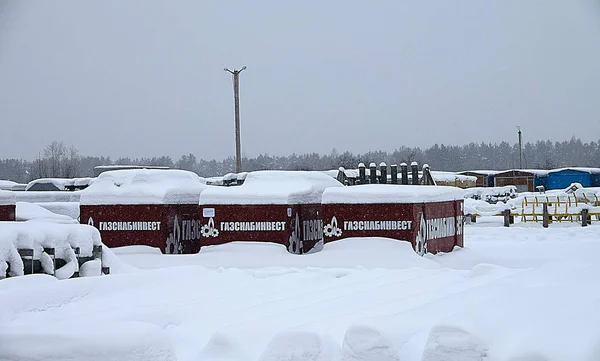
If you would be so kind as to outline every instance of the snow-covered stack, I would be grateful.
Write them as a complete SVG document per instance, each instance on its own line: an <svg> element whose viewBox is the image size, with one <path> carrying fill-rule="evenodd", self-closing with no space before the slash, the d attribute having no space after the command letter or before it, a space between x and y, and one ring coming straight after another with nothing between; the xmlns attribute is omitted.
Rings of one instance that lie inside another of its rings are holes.
<svg viewBox="0 0 600 361"><path fill-rule="evenodd" d="M466 189L464 192L464 198L469 198L477 200L481 200L489 203L494 204L498 202L506 202L517 197L517 186L512 186L494 187L479 187Z"/></svg>
<svg viewBox="0 0 600 361"><path fill-rule="evenodd" d="M192 172L181 170L133 169L102 172L91 186L81 192L80 205L80 221L94 226L99 229L104 243L110 247L134 245L147 245L159 248L166 253L196 253L200 248L199 198L201 192L208 187L205 180Z"/></svg>
<svg viewBox="0 0 600 361"><path fill-rule="evenodd" d="M323 225L321 213L321 202L323 191L333 187L343 188L343 185L333 178L321 172L297 171L258 171L249 173L241 186L233 187L212 187L202 192L200 199L204 227L202 229L203 245L219 244L234 241L262 241L273 242L285 245L291 253L304 253L319 250L323 240Z"/></svg>
<svg viewBox="0 0 600 361"><path fill-rule="evenodd" d="M39 271L49 274L53 274L60 279L71 278L77 271L82 276L100 275L101 269L101 260L94 257L94 246L101 246L100 233L94 228L86 225L74 224L60 224L45 222L29 222L0 222L0 278L7 276L18 276L29 273L32 267L34 272ZM24 263L20 251L28 260L29 264L26 272L24 268ZM28 255L21 250L33 251L32 255ZM40 271L35 269L39 261Z"/></svg>

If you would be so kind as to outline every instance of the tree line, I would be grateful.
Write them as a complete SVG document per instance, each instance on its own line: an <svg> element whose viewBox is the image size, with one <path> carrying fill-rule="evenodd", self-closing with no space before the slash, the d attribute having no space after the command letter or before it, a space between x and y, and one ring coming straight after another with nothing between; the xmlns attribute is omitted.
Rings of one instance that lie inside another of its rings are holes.
<svg viewBox="0 0 600 361"><path fill-rule="evenodd" d="M360 155L348 151L338 152L335 148L328 154L308 153L283 156L274 156L263 154L256 157L244 157L242 162L244 170L248 171L269 169L290 170L319 170L336 169L342 166L346 168L356 168L361 161L367 165L371 162L393 164L416 162L429 164L433 170L457 171L483 169L498 170L519 168L519 163L524 168L547 169L572 166L591 167L600 167L600 140L587 143L573 137L570 141L544 141L528 142L524 144L522 156L520 158L518 144L500 143L471 143L459 146L453 145L436 144L426 149L402 146L391 152L383 151L371 151ZM0 159L0 178L23 183L34 179L53 177L61 178L92 177L96 166L117 164L134 165L164 166L192 171L204 177L223 175L235 171L235 160L232 156L221 160L209 160L199 159L193 154L182 155L177 161L168 156L145 158L115 158L100 156L82 156L76 148L61 141L53 141L44 148L35 160L9 159Z"/></svg>

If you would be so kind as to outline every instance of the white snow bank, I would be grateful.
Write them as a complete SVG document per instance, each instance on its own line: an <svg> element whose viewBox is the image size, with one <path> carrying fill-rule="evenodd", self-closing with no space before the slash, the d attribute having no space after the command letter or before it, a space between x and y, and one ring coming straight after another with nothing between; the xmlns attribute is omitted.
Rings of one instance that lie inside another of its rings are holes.
<svg viewBox="0 0 600 361"><path fill-rule="evenodd" d="M21 202L38 203L61 202L79 202L81 191L28 191L24 192L14 192L17 201Z"/></svg>
<svg viewBox="0 0 600 361"><path fill-rule="evenodd" d="M372 237L374 238L348 238L325 244L322 251L300 256L288 253L284 245L265 242L233 242L220 245L202 247L198 254L190 255L167 256L153 252L147 248L138 248L126 247L113 249L116 255L124 261L138 268L150 269L186 265L198 265L209 268L230 268L251 269L269 267L283 267L302 268L306 267L325 268L358 268L365 269L388 268L392 269L416 267L429 268L439 268L438 264L432 260L418 256L414 251L410 243L393 239Z"/></svg>
<svg viewBox="0 0 600 361"><path fill-rule="evenodd" d="M323 194L323 198L322 202L325 204L388 203L422 203L448 201L464 199L462 189L450 186L399 185L393 185L375 184L373 185L361 185L348 187L327 189Z"/></svg>
<svg viewBox="0 0 600 361"><path fill-rule="evenodd" d="M335 361L339 360L340 354L340 347L332 337L328 335L322 335L315 332L294 330L280 332L270 341L265 350L260 357L260 361Z"/></svg>
<svg viewBox="0 0 600 361"><path fill-rule="evenodd" d="M4 275L8 266L7 262L11 264L11 276L18 276L23 274L23 264L17 250L23 248L34 250L33 259L41 259L44 248L55 248L55 256L69 261L74 257L73 248L80 247L80 256L92 256L93 246L101 244L99 231L95 228L87 225L75 224L62 224L33 221L25 222L0 222L0 278Z"/></svg>
<svg viewBox="0 0 600 361"><path fill-rule="evenodd" d="M558 361L562 360L587 361L600 359L600 334L597 304L600 299L596 281L585 280L576 286L547 284L516 288L485 303L471 305L470 309L444 319L431 329L423 355L422 361L475 360L487 358L495 360L529 360Z"/></svg>
<svg viewBox="0 0 600 361"><path fill-rule="evenodd" d="M323 191L329 188L343 188L343 185L331 177L321 172L299 171L259 171L248 173L244 183L240 186L228 187L212 187L201 193L200 204L303 204L320 203Z"/></svg>
<svg viewBox="0 0 600 361"><path fill-rule="evenodd" d="M94 309L90 309L88 314L79 319L44 324L43 327L19 327L15 326L0 329L0 337L2 344L0 351L0 360L34 360L57 361L71 360L102 361L110 360L157 361L175 361L177 358L166 331L160 327L144 322L127 321L111 323L102 322L102 315L94 313ZM91 320L86 325L85 319ZM72 331L77 328L77 332Z"/></svg>
<svg viewBox="0 0 600 361"><path fill-rule="evenodd" d="M61 223L72 223L79 224L76 220L68 216L57 214L50 211L36 204L24 202L16 202L16 221L23 221L34 220Z"/></svg>
<svg viewBox="0 0 600 361"><path fill-rule="evenodd" d="M0 205L14 205L16 201L15 193L8 191L0 190Z"/></svg>
<svg viewBox="0 0 600 361"><path fill-rule="evenodd" d="M85 205L124 204L197 204L201 192L206 189L205 180L192 172L181 170L133 169L135 170L119 170L103 172L90 186L81 192L80 204Z"/></svg>
<svg viewBox="0 0 600 361"><path fill-rule="evenodd" d="M61 215L67 216L73 219L79 219L80 213L80 206L79 202L40 202L35 204L53 213Z"/></svg>

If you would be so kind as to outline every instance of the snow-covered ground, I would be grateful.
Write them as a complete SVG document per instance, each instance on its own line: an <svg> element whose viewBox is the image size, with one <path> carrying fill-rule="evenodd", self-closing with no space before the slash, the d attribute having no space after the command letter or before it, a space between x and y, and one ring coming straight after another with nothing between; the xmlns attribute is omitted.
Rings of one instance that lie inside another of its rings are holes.
<svg viewBox="0 0 600 361"><path fill-rule="evenodd" d="M198 255L162 255L152 248L132 247L113 249L111 275L59 281L52 277L41 275L17 277L0 281L0 360L264 360L366 360L447 361L470 360L501 361L600 361L600 261L600 225L554 224L544 230L540 224L526 223L504 228L500 217L481 217L477 223L465 227L465 247L448 254L417 256L406 243L383 239L349 239L327 244L320 254L291 255L281 246L270 244L232 244L204 248Z"/></svg>

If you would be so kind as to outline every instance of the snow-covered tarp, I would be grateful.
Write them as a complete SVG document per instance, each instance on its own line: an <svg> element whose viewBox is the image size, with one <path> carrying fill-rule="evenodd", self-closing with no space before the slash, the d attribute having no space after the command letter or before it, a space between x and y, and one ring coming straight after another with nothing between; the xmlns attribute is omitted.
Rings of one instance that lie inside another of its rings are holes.
<svg viewBox="0 0 600 361"><path fill-rule="evenodd" d="M205 179L192 172L181 170L167 169L163 170L151 169L130 169L103 172L90 186L81 192L80 205L132 204L198 204L200 193L208 187Z"/></svg>
<svg viewBox="0 0 600 361"><path fill-rule="evenodd" d="M16 202L16 221L27 221L32 220L48 222L61 223L68 223L75 224L79 223L77 220L65 215L54 213L44 208L39 205L33 203L21 202Z"/></svg>
<svg viewBox="0 0 600 361"><path fill-rule="evenodd" d="M447 186L404 185L396 185L375 184L371 185L361 185L348 187L327 189L323 194L323 204L329 204L394 203L423 203L449 201L463 199L463 190L457 187Z"/></svg>
<svg viewBox="0 0 600 361"><path fill-rule="evenodd" d="M324 191L330 188L345 188L342 184L333 178L321 172L301 171L259 171L248 173L244 182L241 186L229 187L212 187L203 191L200 197L200 204L316 204L321 203L321 198Z"/></svg>
<svg viewBox="0 0 600 361"><path fill-rule="evenodd" d="M16 201L15 195L16 194L10 191L8 191L0 190L0 206L3 205L14 205Z"/></svg>
<svg viewBox="0 0 600 361"><path fill-rule="evenodd" d="M10 276L18 276L23 275L23 263L18 253L18 249L33 249L33 258L40 260L45 271L51 274L52 262L48 255L43 252L43 248L55 248L55 258L65 259L67 264L63 270L56 270L57 278L68 278L79 268L74 249L80 247L80 256L88 257L92 256L93 246L102 244L98 229L91 226L78 224L59 224L51 222L37 221L33 220L25 222L0 222L0 278L5 274L10 263Z"/></svg>

